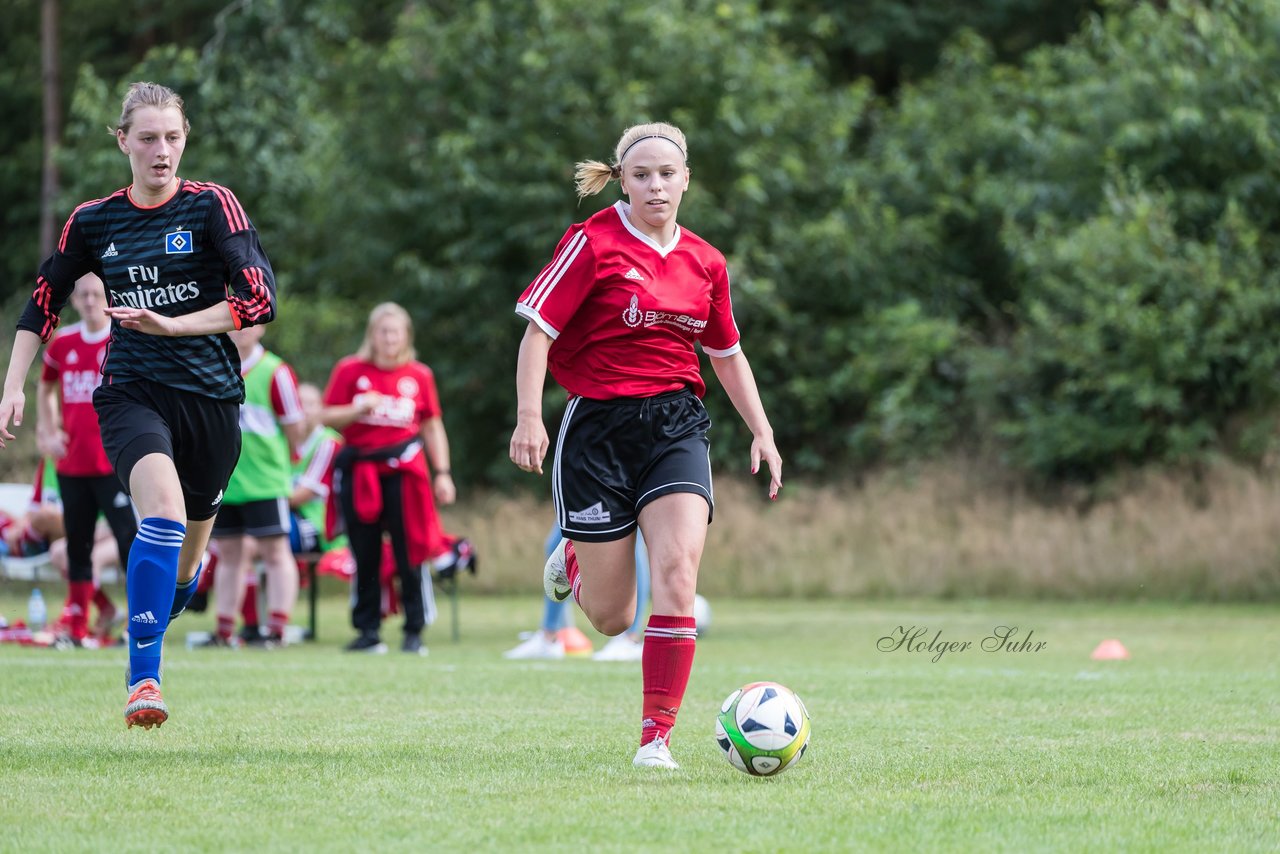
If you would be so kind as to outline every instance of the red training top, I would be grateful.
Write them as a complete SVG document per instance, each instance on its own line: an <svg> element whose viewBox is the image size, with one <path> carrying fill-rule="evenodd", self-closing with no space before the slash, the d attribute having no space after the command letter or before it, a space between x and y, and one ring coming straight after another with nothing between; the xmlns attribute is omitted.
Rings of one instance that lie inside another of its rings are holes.
<svg viewBox="0 0 1280 854"><path fill-rule="evenodd" d="M107 326L97 333L88 333L83 323L76 323L59 331L47 346L43 355L42 381L49 383L60 382L63 430L68 437L65 456L55 462L58 474L79 477L99 477L114 473L102 445L98 418L91 399L102 378L102 366L107 350L111 326Z"/></svg>
<svg viewBox="0 0 1280 854"><path fill-rule="evenodd" d="M549 369L556 380L571 394L594 399L649 396L689 386L700 398L705 392L694 341L709 355L725 357L740 351L739 334L733 316L725 257L707 242L679 226L671 243L664 247L634 227L627 217L629 206L621 201L570 227L560 242L552 260L523 292L515 312L533 321L554 340L549 353Z"/></svg>
<svg viewBox="0 0 1280 854"><path fill-rule="evenodd" d="M412 361L392 370L386 370L352 355L341 360L335 365L324 394L324 405L337 406L351 404L364 395L377 392L383 396L378 405L341 430L345 442L357 448L370 449L395 445L418 437L423 421L442 415L433 374L430 368L420 362Z"/></svg>

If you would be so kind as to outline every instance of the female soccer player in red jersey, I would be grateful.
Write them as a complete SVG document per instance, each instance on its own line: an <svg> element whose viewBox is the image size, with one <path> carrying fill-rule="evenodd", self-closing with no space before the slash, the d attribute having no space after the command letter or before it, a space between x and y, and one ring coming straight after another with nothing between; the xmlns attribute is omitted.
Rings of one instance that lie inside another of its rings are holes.
<svg viewBox="0 0 1280 854"><path fill-rule="evenodd" d="M566 538L548 560L543 577L548 595L561 600L572 594L599 632L614 636L627 628L635 609L634 548L638 524L649 547L653 611L646 627L642 658L643 712L636 766L678 768L667 745L691 670L696 632L693 614L698 569L714 505L708 454L710 421L700 399L705 391L694 342L709 355L718 379L754 436L750 452L751 471L768 466L772 499L781 486L781 460L734 322L725 259L712 245L676 224L677 211L689 181L686 137L674 125L655 123L629 127L618 141L612 166L591 160L576 165L578 196L594 195L616 178L626 199L569 228L551 261L521 295L516 312L530 321L520 346L517 370L518 417L508 453L521 469L539 473L550 444L540 410L547 367L570 396L557 441L551 482L557 518Z"/></svg>
<svg viewBox="0 0 1280 854"><path fill-rule="evenodd" d="M335 460L331 498L339 507L356 564L356 583L351 622L359 634L345 649L354 652L384 653L387 648L381 641L382 597L381 570L383 533L389 534L397 567L405 616L401 649L408 654L426 654L421 638L427 614L422 563L448 551L453 541L442 531L433 499L445 505L454 502L456 490L450 471L449 448L432 370L416 359L411 318L399 304L383 303L371 310L364 340L356 354L337 362L325 391L321 423L341 431L345 444Z"/></svg>
<svg viewBox="0 0 1280 854"><path fill-rule="evenodd" d="M115 135L118 147L131 163L132 184L106 197L84 203L72 211L53 254L40 267L36 290L19 320L0 404L0 447L13 438L8 425L21 425L24 412L23 382L41 343L51 336L77 279L92 271L106 284L113 327L101 383L93 397L107 458L143 516L127 560L129 660L125 722L147 728L164 723L169 713L160 692L160 655L167 624L183 610L197 586L200 563L221 498L240 451L239 407L245 395L235 348L224 333L232 329L271 321L275 315L274 275L254 228L233 193L219 185L182 180L177 173L190 131L182 99L170 89L154 83L134 83L126 93Z"/></svg>

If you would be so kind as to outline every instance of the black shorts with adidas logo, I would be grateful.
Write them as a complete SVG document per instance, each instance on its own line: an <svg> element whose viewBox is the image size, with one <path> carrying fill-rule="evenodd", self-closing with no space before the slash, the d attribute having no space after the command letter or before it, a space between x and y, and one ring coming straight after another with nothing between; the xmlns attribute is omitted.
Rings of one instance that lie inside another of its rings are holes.
<svg viewBox="0 0 1280 854"><path fill-rule="evenodd" d="M560 529L568 539L590 542L606 542L625 538L636 528L639 513L648 503L666 494L689 492L706 498L710 522L714 507L707 434L712 424L703 404L691 390L683 389L650 397L597 400L575 397L568 402L556 443L552 473L553 498Z"/></svg>
<svg viewBox="0 0 1280 854"><path fill-rule="evenodd" d="M129 478L134 467L145 455L161 452L173 460L183 492L188 521L202 521L216 516L226 486L240 456L241 438L239 417L240 405L236 400L220 400L146 380L134 380L101 385L95 390L93 401L98 417L104 450L126 492L130 491Z"/></svg>

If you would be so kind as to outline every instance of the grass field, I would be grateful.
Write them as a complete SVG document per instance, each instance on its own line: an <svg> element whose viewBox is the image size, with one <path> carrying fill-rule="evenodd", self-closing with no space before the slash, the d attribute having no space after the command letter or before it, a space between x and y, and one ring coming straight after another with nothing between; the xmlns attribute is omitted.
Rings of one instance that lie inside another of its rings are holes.
<svg viewBox="0 0 1280 854"><path fill-rule="evenodd" d="M575 660L536 664L503 661L499 654L537 620L540 604L529 598L463 597L462 643L449 642L447 621L430 632L430 658L346 656L337 647L349 637L340 595L324 598L320 640L277 652L187 650L184 633L212 626L210 615L186 615L173 627L166 651L165 692L172 716L161 730L126 732L122 717L124 652L0 648L0 851L496 850L887 851L1275 851L1280 844L1280 626L1274 607L1009 603L713 601L714 624L702 641L673 745L680 771L636 770L630 764L638 736L639 666ZM712 739L716 708L733 687L761 678L780 680L802 695L813 717L813 740L804 762L776 779L753 779L729 768ZM913 626L974 647L943 654L876 649L878 640ZM1002 624L1047 645L1038 651L983 652L979 643ZM1107 636L1121 638L1133 655L1130 661L1092 662L1090 650ZM0 614L22 614L26 587L0 584Z"/></svg>

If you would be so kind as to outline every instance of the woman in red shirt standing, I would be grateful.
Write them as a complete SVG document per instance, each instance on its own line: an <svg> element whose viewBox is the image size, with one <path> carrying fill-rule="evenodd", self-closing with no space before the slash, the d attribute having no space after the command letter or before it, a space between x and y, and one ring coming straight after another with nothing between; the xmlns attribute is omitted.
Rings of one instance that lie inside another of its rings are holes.
<svg viewBox="0 0 1280 854"><path fill-rule="evenodd" d="M636 766L678 768L667 745L691 670L696 632L693 614L698 568L714 506L707 434L711 423L700 400L705 391L694 343L709 355L718 379L754 436L750 453L752 473L764 462L770 472L770 498L781 488L781 460L734 322L725 259L712 245L676 224L677 211L689 181L685 135L671 124L655 123L629 127L617 143L612 166L591 160L576 165L578 197L595 194L616 179L626 199L569 228L550 262L522 294L515 312L530 320L520 347L517 371L518 419L510 444L510 458L521 469L539 473L550 444L540 409L547 368L570 396L557 441L551 482L557 518L566 538L548 560L543 579L548 595L560 601L572 594L598 631L613 636L629 627L635 608L634 551L637 525L648 543L652 577L652 613L646 629L642 658L644 704Z"/></svg>
<svg viewBox="0 0 1280 854"><path fill-rule="evenodd" d="M334 464L332 499L337 501L357 566L352 622L359 635L345 648L349 651L383 653L387 648L380 638L382 590L380 576L384 532L390 536L405 614L402 652L425 655L421 637L425 622L422 563L448 550L448 541L441 528L433 499L447 505L455 500L455 486L450 473L449 449L432 370L416 360L411 318L399 304L383 303L371 310L363 342L355 355L340 360L333 370L325 394L321 422L342 432L345 443Z"/></svg>

